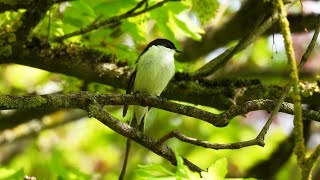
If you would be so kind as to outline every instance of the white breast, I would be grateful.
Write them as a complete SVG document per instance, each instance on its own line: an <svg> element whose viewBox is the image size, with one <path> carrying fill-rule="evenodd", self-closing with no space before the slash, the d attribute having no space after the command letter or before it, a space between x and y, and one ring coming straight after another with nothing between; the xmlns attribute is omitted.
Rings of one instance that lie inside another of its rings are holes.
<svg viewBox="0 0 320 180"><path fill-rule="evenodd" d="M159 96L165 88L170 80L173 76L175 72L174 59L174 55L175 51L171 49L160 46L152 46L143 54L140 57L135 68L136 68L137 72L134 83L133 90L135 92L141 92ZM145 116L147 111L148 111L148 107L134 106L134 112L136 119L139 125L141 123L141 119Z"/></svg>
<svg viewBox="0 0 320 180"><path fill-rule="evenodd" d="M136 66L137 72L135 80L133 89L135 92L137 91L159 96L165 88L170 80L173 76L175 72L174 59L174 55L175 51L171 49L161 46L152 46L140 57L138 62Z"/></svg>

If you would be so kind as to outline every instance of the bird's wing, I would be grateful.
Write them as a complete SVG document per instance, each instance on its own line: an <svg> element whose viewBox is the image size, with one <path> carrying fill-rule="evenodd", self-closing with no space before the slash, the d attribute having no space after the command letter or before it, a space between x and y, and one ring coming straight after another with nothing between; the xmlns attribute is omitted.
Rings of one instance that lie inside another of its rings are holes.
<svg viewBox="0 0 320 180"><path fill-rule="evenodd" d="M138 70L134 70L131 75L129 81L126 92L126 94L130 94L132 90L134 83L137 71ZM127 113L128 109L128 105L124 105L123 113L123 117L125 117Z"/></svg>
<svg viewBox="0 0 320 180"><path fill-rule="evenodd" d="M135 68L130 77L126 92L126 94L130 94L132 90L134 83L137 71L137 67L140 57L154 44L148 44L148 45L138 57L138 58L135 64ZM123 117L125 117L127 113L128 109L128 105L124 105L123 113Z"/></svg>

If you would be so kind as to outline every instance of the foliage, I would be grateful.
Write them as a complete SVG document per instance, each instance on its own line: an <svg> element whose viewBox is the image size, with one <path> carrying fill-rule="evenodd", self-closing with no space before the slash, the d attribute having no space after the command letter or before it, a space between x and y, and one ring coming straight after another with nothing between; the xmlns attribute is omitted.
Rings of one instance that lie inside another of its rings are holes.
<svg viewBox="0 0 320 180"><path fill-rule="evenodd" d="M156 38L167 38L174 42L179 50L189 49L181 54L197 54L207 48L211 51L207 55L192 56L191 60L177 57L176 66L177 74L170 88L180 89L180 92L167 92L179 97L179 103L193 106L217 114L227 110L209 106L210 102L225 104L229 103L231 108L237 103L243 103L256 94L267 96L269 88L280 89L288 82L287 61L282 37L276 34L268 35L277 31L276 25L271 28L249 46L232 57L228 63L213 74L204 78L194 80L188 72L193 72L202 67L247 35L240 21L228 24L246 3L259 2L254 0L225 2L216 0L197 0L167 1L162 5L138 15L134 15L118 20L120 16L126 14L140 3L145 2L133 12L141 12L164 1L162 0L77 0L54 3L35 26L20 48L19 29L26 26L22 20L26 12L37 12L42 6L41 2L35 5L32 1L7 1L0 1L0 94L0 106L22 106L18 111L0 111L0 179L23 179L26 175L40 179L58 180L81 179L118 179L122 164L126 139L93 118L87 118L85 113L74 112L69 109L38 109L34 111L26 109L44 103L41 99L31 99L26 105L17 100L9 98L4 95L26 95L62 93L89 91L99 94L123 94L125 81L137 58L147 43ZM173 138L164 143L176 153L177 167L173 166L165 159L134 143L128 165L127 179L238 179L228 177L250 177L256 175L248 173L262 162L270 160L268 167L280 167L272 171L272 178L285 179L300 179L297 175L297 161L290 152L290 144L281 145L289 139L293 124L293 116L286 114L278 114L264 139L265 147L254 146L233 150L219 150L207 149L179 141ZM232 118L227 127L219 128L197 119L152 108L148 114L145 134L158 140L169 132L177 129L185 135L215 143L230 143L248 140L256 137L270 114L266 111L252 112ZM319 48L315 48L315 56L310 59L301 74L299 86L306 107L318 110L319 84ZM73 61L78 52L71 54L72 48L56 52L54 48L60 49L62 43L69 45L77 44L77 47L96 50L94 56L89 56L83 51L83 59ZM297 60L302 56L311 35L305 34L293 35ZM205 102L189 103L183 93L193 91L196 97L201 97L204 92L214 93L225 98L225 103L211 97L204 97ZM130 121L132 114L122 117L122 106L110 105L103 109L124 122ZM195 173L184 164L181 155L206 171ZM315 148L317 133L313 131L307 152ZM111 76L104 80L112 79L116 83L107 83L97 80L107 72ZM240 14L239 19L244 18L246 22L253 22L258 15L253 17ZM68 57L73 62L61 67L60 58ZM289 151L280 157L271 159L280 149ZM80 30L87 31L67 38L63 36ZM240 83L256 79L260 79L258 84ZM260 91L248 95L246 90L256 88ZM212 27L212 21L218 13L222 15ZM98 28L92 28L105 21L110 22ZM112 56L116 61L108 61L104 55ZM207 40L216 35L221 36L212 42ZM43 58L41 62L36 58L38 53ZM300 5L295 5L296 11L300 13ZM75 73L78 67L82 67L79 74ZM269 172L269 168L262 168L261 171ZM21 53L13 54L18 47ZM28 58L17 58L21 54ZM30 48L32 53L23 50ZM281 91L272 91L276 95ZM318 128L312 123L313 129ZM200 86L201 88L187 89ZM54 53L59 54L52 58ZM187 83L191 81L192 87Z"/></svg>
<svg viewBox="0 0 320 180"><path fill-rule="evenodd" d="M195 11L197 15L197 16L201 22L201 23L205 23L207 22L215 16L218 8L219 8L219 4L218 1L214 0L192 0L192 5L193 11Z"/></svg>
<svg viewBox="0 0 320 180"><path fill-rule="evenodd" d="M14 180L19 179L23 179L24 177L24 173L22 169L16 170L4 168L0 168L0 175L1 173L0 179Z"/></svg>
<svg viewBox="0 0 320 180"><path fill-rule="evenodd" d="M177 164L177 169L175 173L171 172L164 167L160 165L156 164L146 165L140 165L136 172L139 176L151 179L153 178L158 179L186 179L193 180L208 179L206 180L213 179L224 179L224 178L227 173L227 160L225 159L221 159L219 160L208 168L208 172L201 172L202 179L199 174L191 171L188 167L183 164L183 160L180 156L176 154ZM160 175L155 175L153 174L157 173Z"/></svg>
<svg viewBox="0 0 320 180"><path fill-rule="evenodd" d="M230 179L234 179L232 178L225 178L227 174L228 170L227 169L227 159L225 158L217 160L215 163L208 167L208 170L206 171L201 172L201 175L198 173L191 171L187 166L183 164L183 159L177 154L176 153L177 164L176 171L175 173L158 164L143 165L139 165L135 172L141 177L144 177L148 179L171 179L192 180L210 180L214 179L217 180Z"/></svg>

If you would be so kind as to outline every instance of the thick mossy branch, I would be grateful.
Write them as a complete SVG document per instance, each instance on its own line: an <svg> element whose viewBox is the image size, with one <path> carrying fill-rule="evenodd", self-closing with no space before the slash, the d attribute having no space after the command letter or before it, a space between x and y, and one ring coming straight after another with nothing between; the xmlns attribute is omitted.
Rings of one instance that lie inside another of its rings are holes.
<svg viewBox="0 0 320 180"><path fill-rule="evenodd" d="M115 56L111 54L106 54L96 50L80 46L76 44L61 45L52 47L45 43L41 43L38 39L33 39L25 48L12 48L12 55L0 54L0 63L16 63L54 72L77 77L88 82L97 82L109 85L116 88L126 89L131 69L126 64L121 61ZM171 81L166 89L161 96L168 99L181 101L213 107L222 110L227 109L235 104L239 104L256 99L278 99L283 87L268 85L263 85L257 80L244 80L234 79L213 81L200 79L194 81L188 74L182 73L176 73L175 78ZM311 104L317 104L320 100L320 92L314 92L311 96L302 98L303 103ZM292 102L292 98L287 98L286 102Z"/></svg>
<svg viewBox="0 0 320 180"><path fill-rule="evenodd" d="M100 51L80 46L77 44L60 45L53 47L45 43L40 42L38 39L34 39L24 47L19 47L12 50L12 55L8 57L0 54L0 63L15 63L38 68L49 71L77 77L88 82L99 82L113 86L122 88L126 87L126 80L130 73L129 69L126 65L126 63L121 62L113 55L103 53Z"/></svg>
<svg viewBox="0 0 320 180"><path fill-rule="evenodd" d="M0 95L0 106L14 109L18 109L33 108L38 107L46 103L46 99L41 97L42 96L16 96Z"/></svg>

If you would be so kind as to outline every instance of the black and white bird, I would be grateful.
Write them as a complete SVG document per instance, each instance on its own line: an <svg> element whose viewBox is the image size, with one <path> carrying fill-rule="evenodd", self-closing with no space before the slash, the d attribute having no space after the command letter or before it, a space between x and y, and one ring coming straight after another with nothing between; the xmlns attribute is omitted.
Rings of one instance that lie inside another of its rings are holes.
<svg viewBox="0 0 320 180"><path fill-rule="evenodd" d="M129 94L133 92L145 93L156 96L160 96L160 95L174 75L175 74L174 55L176 52L180 52L170 40L164 39L156 39L148 44L147 46L138 58L136 65L132 74L130 78L126 93ZM144 127L144 120L149 107L134 106L134 115L131 122L131 126L136 128L138 126L140 131L143 131ZM129 107L125 105L123 112L123 116L125 116Z"/></svg>
<svg viewBox="0 0 320 180"><path fill-rule="evenodd" d="M127 89L126 94L131 94L131 92L138 93L146 93L153 96L159 96L166 87L174 75L175 74L174 55L176 52L180 52L170 40L164 39L156 39L148 44L138 58L133 72L130 77L129 82ZM137 129L142 132L144 131L144 126L145 122L146 114L149 108L140 106L134 106L134 114L130 124L132 127ZM122 169L119 180L123 180L125 173L129 154L131 142L128 138L127 143L126 152ZM128 108L128 106L124 106L123 112L123 116L126 116Z"/></svg>

